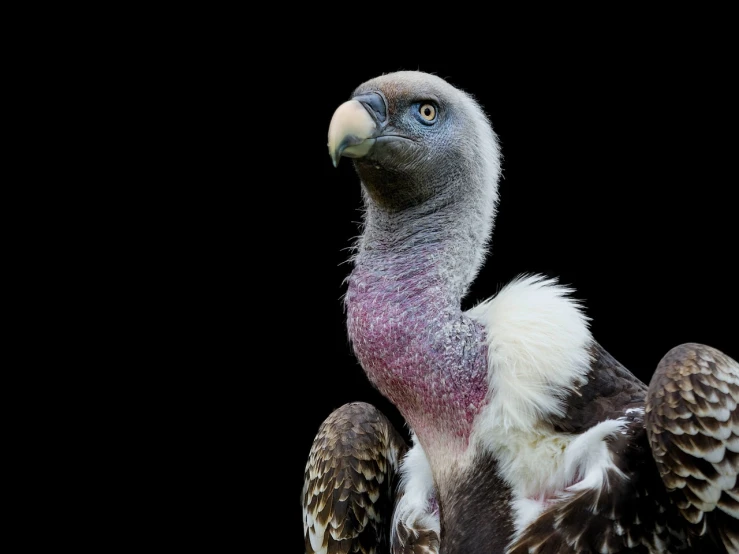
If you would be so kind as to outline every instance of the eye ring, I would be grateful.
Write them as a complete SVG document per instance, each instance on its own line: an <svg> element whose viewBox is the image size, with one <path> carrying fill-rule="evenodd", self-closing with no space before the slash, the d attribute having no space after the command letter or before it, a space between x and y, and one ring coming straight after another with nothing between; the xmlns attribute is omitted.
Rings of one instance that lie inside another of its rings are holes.
<svg viewBox="0 0 739 554"><path fill-rule="evenodd" d="M435 105L429 102L424 102L419 105L418 109L418 113L423 123L432 123L436 120L437 114L437 109Z"/></svg>

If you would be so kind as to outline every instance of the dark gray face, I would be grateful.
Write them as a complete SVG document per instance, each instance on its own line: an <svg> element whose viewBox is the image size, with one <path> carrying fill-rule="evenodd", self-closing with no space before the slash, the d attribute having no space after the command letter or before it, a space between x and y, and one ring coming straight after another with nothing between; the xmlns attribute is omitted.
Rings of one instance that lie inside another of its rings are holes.
<svg viewBox="0 0 739 554"><path fill-rule="evenodd" d="M366 155L354 159L355 167L372 200L385 209L396 211L424 202L436 195L443 193L443 185L452 181L454 172L459 170L461 152L456 147L458 143L455 139L459 118L453 103L446 99L442 91L436 90L430 86L407 86L401 81L378 78L362 85L356 89L352 97L363 105L375 121L377 128L374 134L375 143Z"/></svg>

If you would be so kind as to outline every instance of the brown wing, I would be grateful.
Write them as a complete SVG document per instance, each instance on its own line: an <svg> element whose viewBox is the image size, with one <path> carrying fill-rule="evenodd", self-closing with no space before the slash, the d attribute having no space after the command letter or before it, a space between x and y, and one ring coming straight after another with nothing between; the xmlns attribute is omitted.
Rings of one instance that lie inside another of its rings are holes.
<svg viewBox="0 0 739 554"><path fill-rule="evenodd" d="M394 489L400 459L407 450L407 445L386 417L374 407L365 403L351 403L338 408L321 424L310 451L305 473L302 500L305 547L307 554L383 554L389 551L390 526L394 502Z"/></svg>
<svg viewBox="0 0 739 554"><path fill-rule="evenodd" d="M660 474L672 501L686 521L689 542L696 545L700 537L711 537L726 548L727 552L739 553L739 484L736 479L739 469L739 364L718 350L704 345L689 343L674 348L663 358L651 380L648 391L645 422L651 448Z"/></svg>

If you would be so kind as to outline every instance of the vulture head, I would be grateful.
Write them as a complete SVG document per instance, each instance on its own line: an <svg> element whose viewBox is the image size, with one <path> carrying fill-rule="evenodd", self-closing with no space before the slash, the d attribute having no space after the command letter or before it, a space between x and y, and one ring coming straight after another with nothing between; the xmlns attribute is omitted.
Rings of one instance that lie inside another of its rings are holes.
<svg viewBox="0 0 739 554"><path fill-rule="evenodd" d="M374 78L357 87L350 99L336 110L329 126L328 148L335 166L342 157L352 158L364 190L369 219L379 219L393 228L418 220L419 215L437 212L441 209L451 217L464 213L470 222L465 232L472 257L465 285L471 281L484 256L484 247L492 228L500 169L500 153L497 138L487 117L478 103L468 94L435 75L412 71L401 71ZM397 217L407 211L408 218Z"/></svg>

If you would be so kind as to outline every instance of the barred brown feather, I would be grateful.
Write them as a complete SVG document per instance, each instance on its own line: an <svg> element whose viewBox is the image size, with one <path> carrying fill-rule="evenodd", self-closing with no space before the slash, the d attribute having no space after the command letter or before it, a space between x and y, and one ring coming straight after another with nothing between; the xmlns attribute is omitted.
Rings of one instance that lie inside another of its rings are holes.
<svg viewBox="0 0 739 554"><path fill-rule="evenodd" d="M739 364L718 350L701 344L689 343L674 348L664 356L651 380L648 391L645 421L651 448L660 474L672 501L685 519L689 544L695 544L698 537L709 536L725 547L730 554L739 552L739 416L737 409L739 401Z"/></svg>
<svg viewBox="0 0 739 554"><path fill-rule="evenodd" d="M306 467L302 497L304 532L306 554L387 554L389 550L389 529L394 501L394 490L399 461L407 450L407 445L385 416L371 405L364 403L351 403L338 408L322 423L314 440Z"/></svg>

